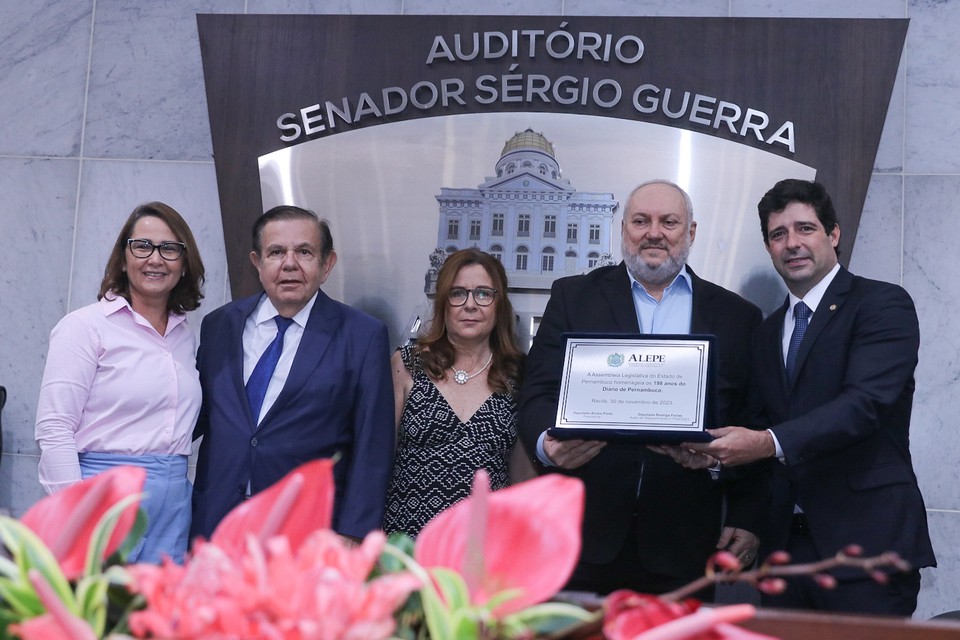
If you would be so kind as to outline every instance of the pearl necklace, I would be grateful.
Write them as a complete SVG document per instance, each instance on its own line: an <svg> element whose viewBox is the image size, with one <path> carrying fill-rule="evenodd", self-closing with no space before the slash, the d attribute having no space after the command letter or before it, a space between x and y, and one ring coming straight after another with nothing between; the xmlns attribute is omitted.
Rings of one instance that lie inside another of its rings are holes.
<svg viewBox="0 0 960 640"><path fill-rule="evenodd" d="M464 385L471 379L475 377L487 369L490 364L491 364L493 356L492 351L485 364L475 372L468 375L467 371L463 370L459 370L454 367L450 367L454 374L453 378L456 383L460 385Z"/></svg>

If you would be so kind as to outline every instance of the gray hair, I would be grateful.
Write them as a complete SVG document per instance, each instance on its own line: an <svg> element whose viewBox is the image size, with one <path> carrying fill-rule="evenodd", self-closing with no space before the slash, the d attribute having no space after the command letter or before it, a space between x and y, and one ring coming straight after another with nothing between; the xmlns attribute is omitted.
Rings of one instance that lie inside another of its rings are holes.
<svg viewBox="0 0 960 640"><path fill-rule="evenodd" d="M687 192L675 183L665 179L654 179L643 182L632 190L629 195L628 200L636 193L643 188L648 186L657 184L669 186L676 190L682 196L687 214L687 221L688 227L694 220L694 212L691 198Z"/></svg>

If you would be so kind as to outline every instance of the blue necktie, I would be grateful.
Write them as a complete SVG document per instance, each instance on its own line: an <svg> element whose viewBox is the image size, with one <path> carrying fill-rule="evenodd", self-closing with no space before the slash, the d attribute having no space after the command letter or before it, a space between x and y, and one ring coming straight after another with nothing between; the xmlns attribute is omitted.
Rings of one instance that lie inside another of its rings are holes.
<svg viewBox="0 0 960 640"><path fill-rule="evenodd" d="M793 312L795 320L795 326L790 341L786 361L786 369L788 380L792 381L794 378L794 372L798 351L808 325L808 320L812 312L808 306L800 300L795 306Z"/></svg>
<svg viewBox="0 0 960 640"><path fill-rule="evenodd" d="M275 338L268 346L257 363L246 384L246 389L249 403L254 421L258 422L260 412L268 386L281 355L283 347L283 335L294 320L277 315L274 319L277 325L277 333Z"/></svg>

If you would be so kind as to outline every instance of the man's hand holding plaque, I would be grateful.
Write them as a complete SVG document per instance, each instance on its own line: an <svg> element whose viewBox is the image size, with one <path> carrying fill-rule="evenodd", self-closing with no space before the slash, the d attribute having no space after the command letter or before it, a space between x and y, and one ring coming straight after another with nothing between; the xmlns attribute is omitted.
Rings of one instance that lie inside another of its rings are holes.
<svg viewBox="0 0 960 640"><path fill-rule="evenodd" d="M561 440L547 435L544 439L543 446L545 455L555 466L568 470L577 468L585 464L594 458L607 443L603 441L574 439L568 440Z"/></svg>
<svg viewBox="0 0 960 640"><path fill-rule="evenodd" d="M681 445L673 445L662 444L658 445L648 445L647 448L657 453L668 456L681 465L691 470L713 469L717 467L719 460L716 458L706 453L697 451L685 444Z"/></svg>

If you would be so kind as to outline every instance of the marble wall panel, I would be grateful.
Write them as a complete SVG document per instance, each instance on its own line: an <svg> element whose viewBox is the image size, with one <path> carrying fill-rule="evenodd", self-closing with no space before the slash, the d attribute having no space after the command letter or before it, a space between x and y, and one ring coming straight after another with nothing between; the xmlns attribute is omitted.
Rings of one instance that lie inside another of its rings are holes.
<svg viewBox="0 0 960 640"><path fill-rule="evenodd" d="M960 171L960 155L956 152L960 144L960 48L956 43L956 36L960 28L960 2L945 2L941 0L910 0L908 4L908 16L911 22L907 37L906 76L905 154L904 167L908 173L939 173Z"/></svg>
<svg viewBox="0 0 960 640"><path fill-rule="evenodd" d="M196 19L196 13L243 13L243 0L169 0L146 2L135 0L98 0L96 12L86 121L85 154L89 157L182 160L210 160L212 151Z"/></svg>
<svg viewBox="0 0 960 640"><path fill-rule="evenodd" d="M606 15L639 16L674 16L697 17L725 17L728 13L729 0L564 0L564 15Z"/></svg>
<svg viewBox="0 0 960 640"><path fill-rule="evenodd" d="M794 17L809 18L813 17L828 18L898 18L906 17L905 0L847 0L840 2L833 0L798 0L787 2L780 0L730 0L730 17Z"/></svg>
<svg viewBox="0 0 960 640"><path fill-rule="evenodd" d="M904 181L904 201L905 211L903 284L915 300L920 323L921 343L911 434L911 449L928 508L960 510L960 465L960 440L957 436L956 416L960 414L960 396L957 392L957 381L960 376L960 335L958 331L957 310L960 306L960 281L957 277L957 247L960 242L960 230L956 223L956 203L960 195L960 176L905 176Z"/></svg>
<svg viewBox="0 0 960 640"><path fill-rule="evenodd" d="M403 0L401 12L405 15L428 14L443 15L561 15L563 12L564 0L487 0L481 3L474 0ZM362 2L353 1L353 6L362 6Z"/></svg>
<svg viewBox="0 0 960 640"><path fill-rule="evenodd" d="M31 505L44 496L44 492L39 482L38 475L39 455L13 454L8 456L5 452L0 463L0 510L7 511L15 517L21 516Z"/></svg>
<svg viewBox="0 0 960 640"><path fill-rule="evenodd" d="M75 156L80 153L80 133L83 127L83 102L87 76L87 65L93 7L92 0L72 2L5 2L0 5L0 40L3 44L3 53L0 58L0 122L6 123L0 136L0 155Z"/></svg>
<svg viewBox="0 0 960 640"><path fill-rule="evenodd" d="M0 122L5 123L0 138L0 155L67 157L79 155L84 98L91 29L93 0L78 0L74 2L60 2L50 0L42 2L0 2L0 41L3 51L0 58Z"/></svg>
<svg viewBox="0 0 960 640"><path fill-rule="evenodd" d="M875 174L871 179L853 250L849 264L850 270L857 275L899 284L901 280L902 246L902 176ZM841 228L841 234L853 231Z"/></svg>
<svg viewBox="0 0 960 640"><path fill-rule="evenodd" d="M6 387L9 396L3 412L4 454L38 453L33 436L37 400L45 358L49 332L66 311L73 244L78 162L74 160L0 158L0 199L3 215L3 248L0 252L0 384ZM0 506L9 505L0 497Z"/></svg>
<svg viewBox="0 0 960 640"><path fill-rule="evenodd" d="M252 14L400 14L403 4L403 0L367 0L361 3L348 0L247 0L245 13Z"/></svg>

